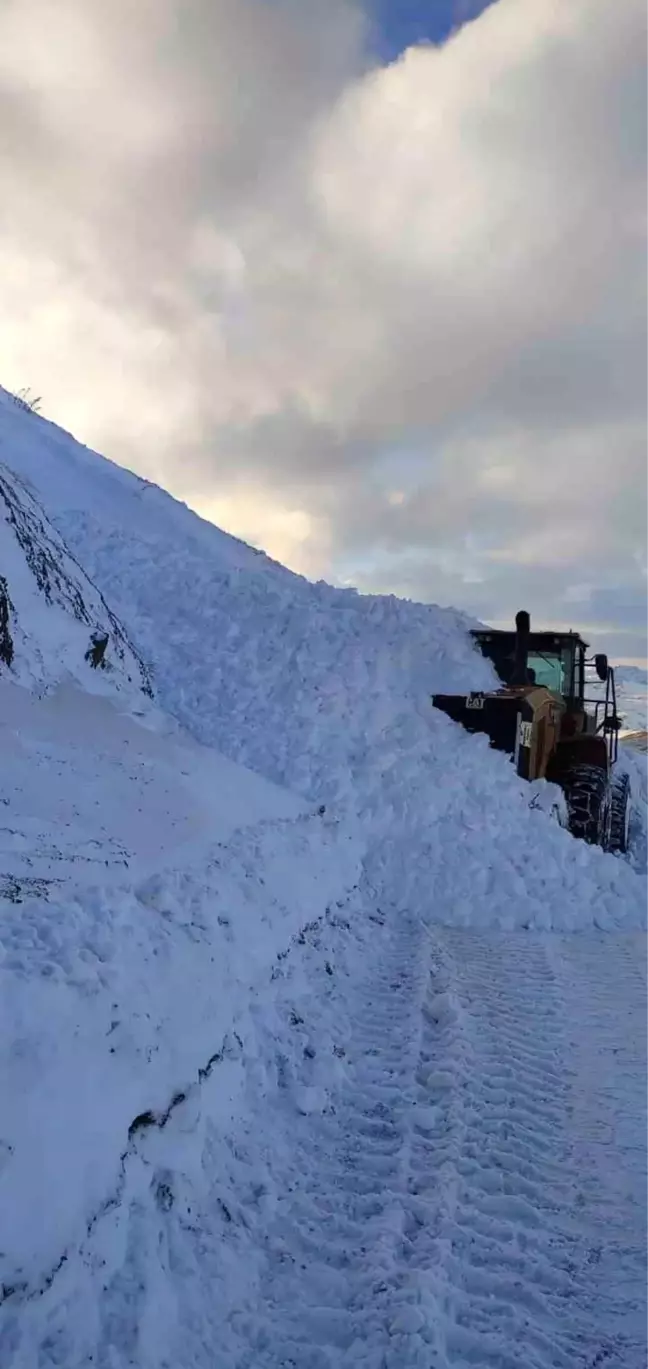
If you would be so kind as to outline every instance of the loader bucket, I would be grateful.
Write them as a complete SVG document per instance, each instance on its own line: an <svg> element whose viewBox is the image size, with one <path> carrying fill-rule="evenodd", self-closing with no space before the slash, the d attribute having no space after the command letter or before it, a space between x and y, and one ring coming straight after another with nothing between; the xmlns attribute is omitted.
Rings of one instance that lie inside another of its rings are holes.
<svg viewBox="0 0 648 1369"><path fill-rule="evenodd" d="M511 755L515 754L518 720L522 701L518 695L473 693L466 695L432 695L433 706L439 709L470 732L487 734L492 746Z"/></svg>

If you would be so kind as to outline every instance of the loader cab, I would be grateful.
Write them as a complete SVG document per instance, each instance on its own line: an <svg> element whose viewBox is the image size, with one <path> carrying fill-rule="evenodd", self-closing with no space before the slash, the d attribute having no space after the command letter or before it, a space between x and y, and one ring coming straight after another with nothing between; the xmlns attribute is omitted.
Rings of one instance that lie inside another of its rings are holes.
<svg viewBox="0 0 648 1369"><path fill-rule="evenodd" d="M588 656L589 645L577 632L529 632L527 664L528 683L544 686L564 700L565 710L561 726L561 742L580 735L599 736L604 740L609 766L617 760L620 721L618 717L614 673L605 655ZM491 660L503 684L510 685L514 672L516 637L515 632L490 629L477 629L472 634L483 655Z"/></svg>
<svg viewBox="0 0 648 1369"><path fill-rule="evenodd" d="M584 706L587 643L576 633L541 632L529 635L527 667L530 682L545 687L562 697L570 711L581 711ZM472 634L484 656L491 660L503 684L508 685L511 679L515 650L516 633L491 629L478 629Z"/></svg>

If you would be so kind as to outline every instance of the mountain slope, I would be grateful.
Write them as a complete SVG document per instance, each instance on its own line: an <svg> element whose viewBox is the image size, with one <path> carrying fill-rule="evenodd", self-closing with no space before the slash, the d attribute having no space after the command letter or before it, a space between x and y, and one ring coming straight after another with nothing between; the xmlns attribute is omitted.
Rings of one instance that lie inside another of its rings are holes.
<svg viewBox="0 0 648 1369"><path fill-rule="evenodd" d="M622 665L615 669L619 711L621 715L624 731L645 731L648 727L648 673L643 669Z"/></svg>
<svg viewBox="0 0 648 1369"><path fill-rule="evenodd" d="M50 523L41 505L19 477L0 461L0 667L22 682L47 687L63 678L73 678L87 689L108 689L152 696L149 672L98 589L91 582Z"/></svg>

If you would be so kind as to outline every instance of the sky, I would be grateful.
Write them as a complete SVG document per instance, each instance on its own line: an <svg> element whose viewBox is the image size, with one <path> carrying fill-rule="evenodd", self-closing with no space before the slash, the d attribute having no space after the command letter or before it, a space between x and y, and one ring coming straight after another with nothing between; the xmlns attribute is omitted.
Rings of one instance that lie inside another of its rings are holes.
<svg viewBox="0 0 648 1369"><path fill-rule="evenodd" d="M526 606L535 625L574 626L618 660L646 660L645 0L492 0L418 0L137 0L90 6L86 0L5 0L0 10L0 383L42 395L42 410L89 445L162 485L216 523L313 578L457 606L498 626Z"/></svg>
<svg viewBox="0 0 648 1369"><path fill-rule="evenodd" d="M376 52L383 62L392 61L410 46L426 42L441 44L460 26L483 11L493 0L374 0L365 7L370 25L371 38Z"/></svg>

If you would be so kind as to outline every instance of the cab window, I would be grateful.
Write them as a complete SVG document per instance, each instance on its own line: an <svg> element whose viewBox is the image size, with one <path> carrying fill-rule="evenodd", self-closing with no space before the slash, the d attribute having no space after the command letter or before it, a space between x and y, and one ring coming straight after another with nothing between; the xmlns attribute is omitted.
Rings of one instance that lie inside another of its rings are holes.
<svg viewBox="0 0 648 1369"><path fill-rule="evenodd" d="M528 669L534 672L536 685L544 686L553 691L562 694L565 688L565 680L564 661L558 653L541 653L530 652L528 658Z"/></svg>

